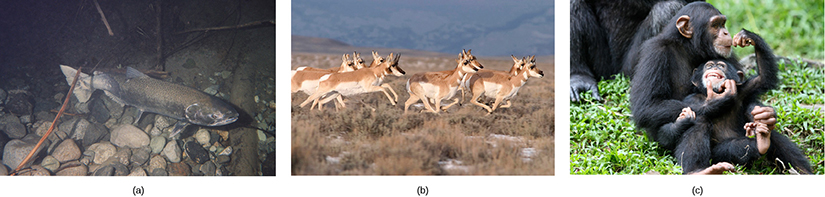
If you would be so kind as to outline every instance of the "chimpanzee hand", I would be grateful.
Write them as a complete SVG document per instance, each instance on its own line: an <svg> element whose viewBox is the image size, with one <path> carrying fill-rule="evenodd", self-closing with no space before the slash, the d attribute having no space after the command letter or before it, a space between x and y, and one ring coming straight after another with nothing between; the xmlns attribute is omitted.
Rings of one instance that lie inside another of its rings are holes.
<svg viewBox="0 0 825 197"><path fill-rule="evenodd" d="M571 88L570 93L571 102L579 102L582 98L581 94L586 92L589 90L592 96L595 100L602 100L599 94L597 83L592 77L587 77L579 75L571 75L570 84Z"/></svg>
<svg viewBox="0 0 825 197"><path fill-rule="evenodd" d="M754 43L753 39L748 37L746 32L747 31L743 29L734 36L733 41L733 46L746 47L754 44Z"/></svg>
<svg viewBox="0 0 825 197"><path fill-rule="evenodd" d="M770 142L770 138L771 132L765 124L757 122L750 122L745 124L744 128L745 128L747 136L751 136L756 135L757 148L760 154L765 154L769 148L771 143Z"/></svg>
<svg viewBox="0 0 825 197"><path fill-rule="evenodd" d="M753 120L754 122L758 122L766 125L769 130L773 130L775 129L775 125L777 121L776 117L776 113L772 107L767 107L755 106L751 112L752 117L753 115Z"/></svg>
<svg viewBox="0 0 825 197"><path fill-rule="evenodd" d="M727 78L720 88L725 90L721 93L717 93L713 91L713 89L712 84L708 83L706 87L707 93L708 97L707 95L706 101L710 101L715 99L722 98L728 96L732 96L736 94L736 83L734 80L728 79Z"/></svg>
<svg viewBox="0 0 825 197"><path fill-rule="evenodd" d="M681 113L679 115L676 120L677 121L684 119L692 120L695 119L696 116L694 111L691 110L690 107L685 107L687 108L683 108Z"/></svg>

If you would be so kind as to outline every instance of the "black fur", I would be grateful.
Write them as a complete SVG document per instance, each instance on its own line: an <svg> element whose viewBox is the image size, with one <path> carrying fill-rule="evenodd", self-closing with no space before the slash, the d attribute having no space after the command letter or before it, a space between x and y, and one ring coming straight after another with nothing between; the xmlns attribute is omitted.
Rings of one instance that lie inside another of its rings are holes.
<svg viewBox="0 0 825 197"><path fill-rule="evenodd" d="M659 33L668 22L671 17L685 4L685 0L572 0L571 5L571 46L570 87L571 101L576 102L581 99L580 94L590 91L594 98L601 99L596 83L603 78L609 78L616 74L623 72L628 75L632 75L633 66L625 62L625 58L631 49Z"/></svg>
<svg viewBox="0 0 825 197"><path fill-rule="evenodd" d="M749 78L743 82L738 78L739 67L738 62L728 62L725 73L729 78L741 83L737 83L736 94L718 99L720 102L706 102L707 92L701 81L705 69L697 69L692 80L695 85L696 91L684 100L693 109L697 109L696 114L695 125L688 130L674 152L683 168L684 172L693 172L701 170L710 166L709 160L715 162L728 162L739 165L749 165L760 157L757 147L756 139L745 136L744 124L753 121L750 113L754 106L760 105L759 96L778 87L779 81L777 76L778 68L775 57L771 49L760 36L746 30L742 30L745 36L753 40L757 61L758 75ZM795 144L779 132L771 131L770 139L771 143L767 153L769 161L773 161L776 157L784 162L786 168L795 167L801 173L808 174L812 172L808 159Z"/></svg>
<svg viewBox="0 0 825 197"><path fill-rule="evenodd" d="M736 62L731 58L726 58L716 53L712 46L713 36L707 29L710 17L722 14L711 5L703 2L694 2L683 7L670 21L661 33L647 41L640 48L638 55L638 61L631 83L631 109L636 126L646 131L648 139L659 143L659 146L668 150L674 150L686 128L691 127L693 122L675 121L681 110L689 105L681 101L693 91L690 79L693 69L711 59L725 59L729 62ZM676 27L677 18L682 15L690 16L690 22L694 29L694 35L691 40L681 35Z"/></svg>

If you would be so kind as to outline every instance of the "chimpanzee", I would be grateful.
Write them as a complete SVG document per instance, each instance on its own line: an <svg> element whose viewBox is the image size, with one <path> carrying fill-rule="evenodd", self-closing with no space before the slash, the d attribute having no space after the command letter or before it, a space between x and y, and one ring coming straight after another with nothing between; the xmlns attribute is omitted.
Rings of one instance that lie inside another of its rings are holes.
<svg viewBox="0 0 825 197"><path fill-rule="evenodd" d="M685 98L685 102L691 107L684 108L677 121L694 121L694 125L685 132L674 153L682 166L685 174L697 172L710 166L709 160L716 162L728 162L740 165L749 165L763 154L768 153L768 159L773 162L777 157L783 165L787 164L797 169L801 173L808 174L812 172L808 159L794 143L765 124L749 120L750 111L745 108L760 104L758 100L761 95L778 87L779 81L777 75L778 69L775 57L770 48L759 35L743 29L734 38L733 42L735 46L745 47L754 44L758 67L758 75L745 80L743 72L739 70L736 62L727 62L723 60L712 60L695 69L691 81L696 89L694 93ZM733 94L717 99L709 100L707 95L720 92L731 87ZM746 137L756 135L756 138ZM788 165L783 168L790 169Z"/></svg>
<svg viewBox="0 0 825 197"><path fill-rule="evenodd" d="M703 2L694 2L684 6L670 21L659 34L643 43L638 50L638 56L631 82L630 98L632 115L637 128L644 129L649 140L658 142L659 146L667 150L674 150L683 137L684 129L671 129L675 127L687 128L693 125L690 121L675 121L683 108L690 106L682 100L694 91L690 78L694 69L712 59L721 59L727 62L738 62L730 55L733 42L725 26L726 17L710 4ZM749 102L745 109L751 112L745 115L746 119L765 124L769 128L773 128L776 121L774 109L770 107L764 107L759 101ZM722 93L710 92L707 96L710 103L723 101L718 99L734 94L735 88L726 88ZM734 64L737 70L741 70L740 65Z"/></svg>
<svg viewBox="0 0 825 197"><path fill-rule="evenodd" d="M596 83L603 78L610 78L614 75L623 72L628 75L632 74L632 66L625 64L625 57L630 49L642 44L646 40L658 34L679 9L687 3L696 0L572 0L571 5L571 36L570 97L573 102L579 101L583 92L591 91L593 98L601 100Z"/></svg>

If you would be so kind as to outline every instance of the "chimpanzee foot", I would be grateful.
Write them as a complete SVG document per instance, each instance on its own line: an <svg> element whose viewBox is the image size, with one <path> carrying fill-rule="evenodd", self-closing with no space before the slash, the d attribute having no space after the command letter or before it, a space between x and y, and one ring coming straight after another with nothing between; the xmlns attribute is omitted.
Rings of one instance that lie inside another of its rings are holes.
<svg viewBox="0 0 825 197"><path fill-rule="evenodd" d="M690 174L693 175L704 175L717 174L721 174L726 171L730 171L733 172L735 167L731 164L727 162L721 162L713 165L701 171Z"/></svg>

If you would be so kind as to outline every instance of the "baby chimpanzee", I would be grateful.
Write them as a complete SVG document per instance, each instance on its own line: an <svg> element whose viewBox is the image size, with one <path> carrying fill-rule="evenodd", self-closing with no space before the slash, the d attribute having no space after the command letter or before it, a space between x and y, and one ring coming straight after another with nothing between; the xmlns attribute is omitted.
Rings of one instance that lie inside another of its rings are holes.
<svg viewBox="0 0 825 197"><path fill-rule="evenodd" d="M733 167L728 162L740 165L749 165L765 153L771 161L780 160L783 165L788 164L802 173L811 173L810 163L797 146L786 137L764 124L753 121L749 113L760 103L759 96L778 87L777 64L770 48L759 36L746 30L742 30L734 38L734 44L742 46L754 45L757 59L758 75L745 79L739 63L720 60L711 60L695 69L691 81L695 87L695 92L683 100L689 107L684 109L671 128L684 130L681 140L677 146L674 153L685 174L692 173L720 173ZM709 168L711 161L717 164ZM748 138L755 134L755 138Z"/></svg>

